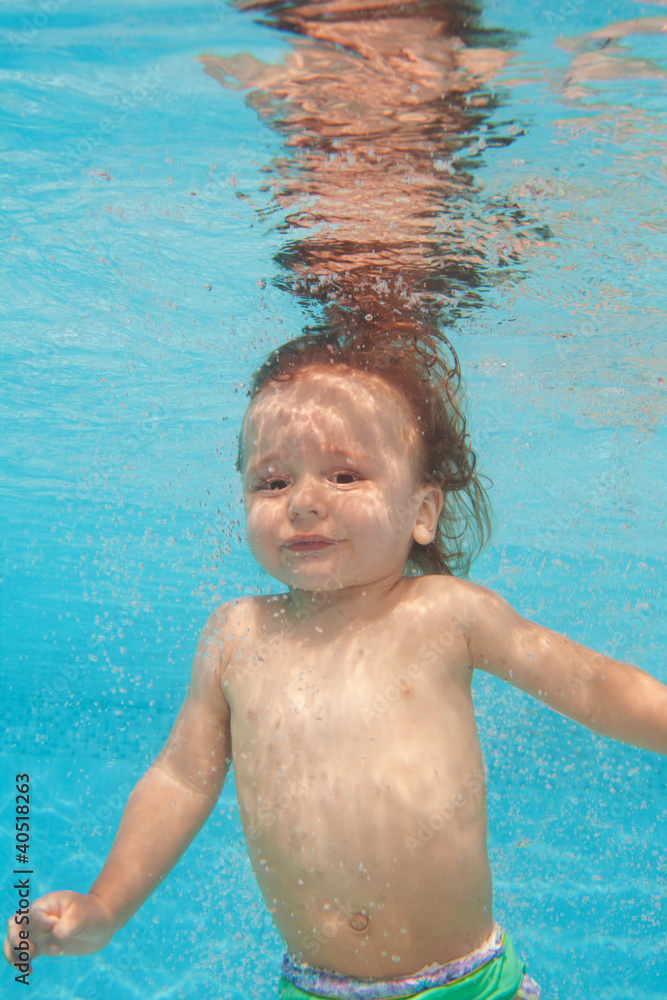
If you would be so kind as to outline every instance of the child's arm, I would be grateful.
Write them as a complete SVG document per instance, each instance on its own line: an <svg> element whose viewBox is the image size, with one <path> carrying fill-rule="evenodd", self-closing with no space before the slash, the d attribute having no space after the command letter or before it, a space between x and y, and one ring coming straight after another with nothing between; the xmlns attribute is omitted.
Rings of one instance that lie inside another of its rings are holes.
<svg viewBox="0 0 667 1000"><path fill-rule="evenodd" d="M161 754L132 791L106 863L87 895L67 891L50 893L32 904L29 924L31 959L41 954L84 954L100 950L109 942L114 933L124 925L171 870L210 814L219 796L229 764L231 753L229 706L221 691L222 644L216 633L217 612L203 630L195 654L189 691ZM14 961L12 946L19 944L19 928L11 917L3 952L10 963Z"/></svg>
<svg viewBox="0 0 667 1000"><path fill-rule="evenodd" d="M667 686L638 668L603 655L521 617L501 597L476 586L467 627L472 666L500 677L596 732L663 754L667 754Z"/></svg>

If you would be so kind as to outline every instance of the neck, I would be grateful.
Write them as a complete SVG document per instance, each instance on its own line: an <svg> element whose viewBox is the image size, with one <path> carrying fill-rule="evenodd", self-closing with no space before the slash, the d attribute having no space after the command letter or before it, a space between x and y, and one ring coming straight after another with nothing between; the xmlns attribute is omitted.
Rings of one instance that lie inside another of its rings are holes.
<svg viewBox="0 0 667 1000"><path fill-rule="evenodd" d="M327 590L307 591L294 588L289 589L289 600L297 618L307 620L316 616L322 625L332 623L344 624L348 621L374 617L377 612L393 594L403 577L402 575L396 575L363 585Z"/></svg>

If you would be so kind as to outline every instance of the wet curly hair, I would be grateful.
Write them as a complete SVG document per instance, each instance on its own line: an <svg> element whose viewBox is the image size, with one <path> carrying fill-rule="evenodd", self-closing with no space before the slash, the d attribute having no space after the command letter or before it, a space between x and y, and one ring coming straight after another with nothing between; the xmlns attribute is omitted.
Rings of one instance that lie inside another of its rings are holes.
<svg viewBox="0 0 667 1000"><path fill-rule="evenodd" d="M392 324L390 329L364 329L363 325L351 323L347 323L309 331L275 349L254 374L249 394L252 400L272 381L283 382L309 368L346 368L376 376L401 393L421 430L421 445L417 470L423 484L437 485L442 489L444 502L435 539L426 546L413 541L406 565L408 575L467 575L471 564L491 536L491 509L486 489L476 469L477 461L471 443L462 406L461 372L457 355L448 338L438 330L412 324ZM238 468L243 467L243 456L239 450Z"/></svg>

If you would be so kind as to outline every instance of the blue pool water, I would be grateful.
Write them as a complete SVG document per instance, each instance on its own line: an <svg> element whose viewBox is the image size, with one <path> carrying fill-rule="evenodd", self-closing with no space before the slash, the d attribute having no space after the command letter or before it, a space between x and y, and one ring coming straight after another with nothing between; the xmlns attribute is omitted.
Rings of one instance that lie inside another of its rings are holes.
<svg viewBox="0 0 667 1000"><path fill-rule="evenodd" d="M17 905L13 884L14 774L31 774L33 897L55 888L86 889L100 868L130 788L161 747L184 693L197 632L216 602L270 587L244 547L234 442L250 372L274 344L298 332L315 308L282 288L276 256L294 236L285 206L270 187L287 139L271 119L204 72L197 55L247 53L276 65L289 56L291 38L222 3L7 1L0 10L3 57L0 75L3 241L3 615L0 898L7 917ZM507 31L506 57L483 87L495 96L476 132L472 125L456 153L473 180L474 193L457 212L466 252L481 260L474 297L456 292L451 333L466 376L473 431L483 469L494 481L495 536L471 576L501 592L525 615L667 679L665 660L665 237L667 193L665 5L591 0L520 5L499 0L485 4L482 24ZM667 996L667 763L662 758L598 738L500 683L483 676L475 681L478 720L489 777L490 843L498 919L509 928L547 999L654 1000ZM169 880L100 956L36 964L30 995L41 1000L270 997L282 950L249 872L230 779L213 816ZM25 995L6 968L0 993L9 999ZM599 38L589 33L631 18L642 22ZM451 212L443 201L441 227L447 232Z"/></svg>

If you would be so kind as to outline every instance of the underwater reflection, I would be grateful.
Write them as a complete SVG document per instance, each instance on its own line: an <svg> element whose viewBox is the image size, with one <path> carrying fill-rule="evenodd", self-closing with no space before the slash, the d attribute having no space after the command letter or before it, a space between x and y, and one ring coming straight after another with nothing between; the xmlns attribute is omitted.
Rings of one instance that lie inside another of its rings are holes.
<svg viewBox="0 0 667 1000"><path fill-rule="evenodd" d="M505 62L516 37L506 31L480 28L480 6L472 3L360 3L356 0L328 0L298 4L244 3L278 29L291 35L291 49L282 65L265 65L249 54L200 57L207 72L225 85L247 89L249 104L284 137L285 153L272 169L273 205L282 212L288 241L277 258L284 272L279 282L309 302L324 302L330 323L341 311L372 328L456 315L480 301L480 290L516 259L517 235L545 236L510 200L491 203L476 185L473 173L484 148L511 143L521 127L495 122L499 99L486 86Z"/></svg>
<svg viewBox="0 0 667 1000"><path fill-rule="evenodd" d="M620 79L666 79L667 71L653 59L633 55L624 41L631 36L650 35L660 35L667 32L667 16L651 17L640 17L629 20L613 22L582 35L571 37L563 37L558 41L561 48L572 53L571 65L565 77L563 90L566 96L572 100L589 97L591 93L591 84Z"/></svg>

